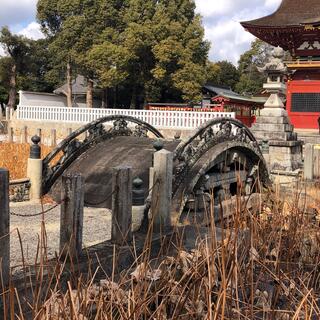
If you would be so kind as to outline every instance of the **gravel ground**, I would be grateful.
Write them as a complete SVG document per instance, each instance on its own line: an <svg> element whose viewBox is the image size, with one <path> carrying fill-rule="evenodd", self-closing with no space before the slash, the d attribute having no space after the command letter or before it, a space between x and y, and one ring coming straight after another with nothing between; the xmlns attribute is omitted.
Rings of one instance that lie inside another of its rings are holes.
<svg viewBox="0 0 320 320"><path fill-rule="evenodd" d="M27 264L34 264L38 245L39 238L41 233L41 224L42 216L32 217L21 217L10 215L10 222L11 237L10 242L11 266L20 266L22 262L21 248L17 231L18 229L21 236L23 248L24 257ZM111 235L111 213L109 209L91 208L84 208L83 241L83 246L87 247L110 239ZM59 250L60 215L60 205L50 212L46 213L44 219L47 238L47 244L48 258L54 257L55 252ZM10 211L19 214L32 214L41 212L41 204L25 203L10 203ZM139 225L142 218L141 211L134 210L133 219L133 228L136 229ZM44 210L54 206L52 205L45 205Z"/></svg>

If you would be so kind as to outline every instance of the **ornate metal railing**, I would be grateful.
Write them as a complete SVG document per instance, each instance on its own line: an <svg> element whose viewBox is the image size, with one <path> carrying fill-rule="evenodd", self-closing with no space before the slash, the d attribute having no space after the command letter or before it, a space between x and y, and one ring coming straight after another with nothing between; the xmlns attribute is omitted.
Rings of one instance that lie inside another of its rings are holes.
<svg viewBox="0 0 320 320"><path fill-rule="evenodd" d="M196 133L186 141L182 141L178 146L174 154L174 160L175 164L174 169L174 174L173 191L175 192L183 181L187 176L190 169L209 149L216 145L233 141L238 145L251 150L260 158L261 166L265 173L261 179L267 179L267 174L265 161L263 157L258 143L251 131L241 122L235 119L225 118L221 118L219 119L215 119L206 123L198 129Z"/></svg>
<svg viewBox="0 0 320 320"><path fill-rule="evenodd" d="M149 124L141 120L128 116L114 115L101 118L86 125L75 131L65 139L49 154L43 159L43 177L42 186L43 194L46 194L57 179L63 172L76 158L93 145L101 141L119 136L152 137L159 138L163 138L162 134L159 131Z"/></svg>

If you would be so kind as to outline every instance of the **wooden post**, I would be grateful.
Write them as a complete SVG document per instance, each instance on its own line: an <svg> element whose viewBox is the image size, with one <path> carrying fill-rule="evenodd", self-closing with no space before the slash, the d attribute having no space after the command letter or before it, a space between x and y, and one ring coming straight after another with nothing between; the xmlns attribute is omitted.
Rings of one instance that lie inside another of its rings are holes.
<svg viewBox="0 0 320 320"><path fill-rule="evenodd" d="M56 146L57 142L56 144L56 129L51 129L50 145L52 147Z"/></svg>
<svg viewBox="0 0 320 320"><path fill-rule="evenodd" d="M304 179L307 180L313 180L314 176L314 145L312 144L306 144L305 148L304 161Z"/></svg>
<svg viewBox="0 0 320 320"><path fill-rule="evenodd" d="M113 169L112 182L112 220L111 241L116 244L121 245L125 244L132 240L131 226L132 228L132 167L118 167Z"/></svg>
<svg viewBox="0 0 320 320"><path fill-rule="evenodd" d="M28 137L27 126L25 126L22 128L21 135L21 143L28 143Z"/></svg>
<svg viewBox="0 0 320 320"><path fill-rule="evenodd" d="M0 256L1 262L0 269L3 278L4 284L8 284L10 275L10 234L9 236L10 228L10 224L9 201L9 171L6 169L0 168Z"/></svg>
<svg viewBox="0 0 320 320"><path fill-rule="evenodd" d="M171 214L172 182L173 160L173 153L163 149L154 154L154 163L153 167L154 172L153 185L151 205L151 214L153 223L153 227L154 231L158 232L164 229L163 228L171 225Z"/></svg>
<svg viewBox="0 0 320 320"><path fill-rule="evenodd" d="M79 174L69 174L62 177L61 198L63 201L61 205L60 226L60 252L63 256L69 251L72 257L80 254L82 249L83 216L84 198L84 178Z"/></svg>

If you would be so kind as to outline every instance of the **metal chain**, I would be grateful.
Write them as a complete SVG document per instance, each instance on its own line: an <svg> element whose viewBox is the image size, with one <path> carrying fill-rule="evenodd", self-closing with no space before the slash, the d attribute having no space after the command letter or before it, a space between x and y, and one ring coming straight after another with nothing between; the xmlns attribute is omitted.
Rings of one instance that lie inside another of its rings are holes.
<svg viewBox="0 0 320 320"><path fill-rule="evenodd" d="M19 214L14 212L10 212L10 215L20 217L35 217L40 216L47 213L51 211L60 205L65 201L63 200L59 202L58 203L51 207L46 210L43 211L35 214Z"/></svg>

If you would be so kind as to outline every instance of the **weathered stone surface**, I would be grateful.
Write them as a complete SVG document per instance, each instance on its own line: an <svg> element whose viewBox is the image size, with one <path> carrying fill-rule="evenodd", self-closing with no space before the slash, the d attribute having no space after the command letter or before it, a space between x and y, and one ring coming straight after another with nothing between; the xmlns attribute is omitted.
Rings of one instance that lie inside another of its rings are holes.
<svg viewBox="0 0 320 320"><path fill-rule="evenodd" d="M255 125L260 123L265 124L289 124L290 122L288 118L284 117L280 117L262 116L258 116L256 120L256 121Z"/></svg>
<svg viewBox="0 0 320 320"><path fill-rule="evenodd" d="M293 125L289 124L282 124L258 123L253 125L253 129L257 131L266 131L270 132L274 131L285 132L292 132L294 128Z"/></svg>
<svg viewBox="0 0 320 320"><path fill-rule="evenodd" d="M282 108L265 108L260 111L260 116L273 117L288 117L288 114L286 110Z"/></svg>

